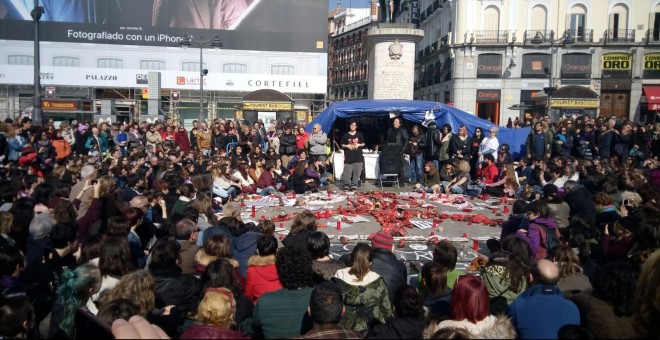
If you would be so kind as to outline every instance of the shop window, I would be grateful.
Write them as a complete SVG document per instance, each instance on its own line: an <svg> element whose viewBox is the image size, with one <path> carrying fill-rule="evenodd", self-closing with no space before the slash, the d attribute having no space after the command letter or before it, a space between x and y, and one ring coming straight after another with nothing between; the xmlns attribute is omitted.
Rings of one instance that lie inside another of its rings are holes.
<svg viewBox="0 0 660 340"><path fill-rule="evenodd" d="M223 72L226 73L247 73L247 66L246 64L232 63L226 63L228 64L223 64Z"/></svg>
<svg viewBox="0 0 660 340"><path fill-rule="evenodd" d="M295 68L294 66L286 65L275 65L271 66L271 74L278 75L295 75Z"/></svg>
<svg viewBox="0 0 660 340"><path fill-rule="evenodd" d="M160 60L141 60L140 63L140 69L145 70L164 70L165 68L165 62Z"/></svg>
<svg viewBox="0 0 660 340"><path fill-rule="evenodd" d="M182 65L182 71L196 72L200 72L200 66L199 62L183 62ZM208 68L207 67L205 62L203 65L202 63L202 69Z"/></svg>
<svg viewBox="0 0 660 340"><path fill-rule="evenodd" d="M10 55L8 58L8 64L13 65L32 65L34 64L34 60L33 56L23 55Z"/></svg>
<svg viewBox="0 0 660 340"><path fill-rule="evenodd" d="M97 67L100 68L108 68L119 69L123 68L123 61L122 59L112 58L99 58L97 61Z"/></svg>
<svg viewBox="0 0 660 340"><path fill-rule="evenodd" d="M79 58L75 57L54 57L53 60L53 66L66 67L78 67L80 66L80 62Z"/></svg>

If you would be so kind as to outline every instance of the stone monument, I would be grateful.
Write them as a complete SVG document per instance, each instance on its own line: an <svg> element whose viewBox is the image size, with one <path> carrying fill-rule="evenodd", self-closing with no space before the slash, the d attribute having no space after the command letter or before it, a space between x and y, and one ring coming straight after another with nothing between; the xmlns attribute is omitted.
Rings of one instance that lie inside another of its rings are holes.
<svg viewBox="0 0 660 340"><path fill-rule="evenodd" d="M392 24L382 23L367 31L366 42L366 50L369 54L369 66L368 99L413 99L414 81L414 72L416 52L415 44L424 37L424 30L415 29L414 25L404 24Z"/></svg>

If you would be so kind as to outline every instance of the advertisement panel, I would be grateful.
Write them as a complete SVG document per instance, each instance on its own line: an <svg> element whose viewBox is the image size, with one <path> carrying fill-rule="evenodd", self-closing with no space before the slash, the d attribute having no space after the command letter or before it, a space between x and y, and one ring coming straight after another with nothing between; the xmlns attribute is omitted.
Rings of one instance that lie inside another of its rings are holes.
<svg viewBox="0 0 660 340"><path fill-rule="evenodd" d="M480 54L478 57L478 61L477 78L497 78L501 77L502 73L502 60L503 56L500 54Z"/></svg>
<svg viewBox="0 0 660 340"><path fill-rule="evenodd" d="M660 78L660 53L650 53L644 55L643 77L646 79L655 79Z"/></svg>
<svg viewBox="0 0 660 340"><path fill-rule="evenodd" d="M591 54L571 53L567 53L562 55L561 66L561 78L570 79L587 79L591 77Z"/></svg>
<svg viewBox="0 0 660 340"><path fill-rule="evenodd" d="M631 54L619 53L610 53L602 55L602 66L603 78L615 78L622 79L631 78L632 74L632 70L633 58Z"/></svg>
<svg viewBox="0 0 660 340"><path fill-rule="evenodd" d="M193 73L199 74L199 44L193 43L187 50L181 47L184 35L190 35L197 40L212 40L216 35L224 46L219 50L210 49L210 42L205 45L203 67L210 70L206 82L225 85L208 89L236 91L227 81L238 83L240 78L252 78L253 85L245 85L245 89L280 88L293 93L308 92L310 88L324 88L319 93L325 93L327 65L327 4L317 0L121 0L92 1L82 0L40 0L45 10L40 27L42 73L56 72L59 67L68 66L68 71L53 83L60 85L114 86L116 82L123 82L119 78L107 77L109 73L132 73L131 87L147 87L147 78L143 76L151 69L163 72L163 88L187 88L188 83L167 85L166 78L179 76L194 78ZM0 83L14 83L5 70L20 67L15 64L27 64L21 57L32 57L33 24L30 14L33 1L0 0L0 39L5 47L0 52L0 61L5 77L0 78ZM29 72L23 71L21 84L30 84ZM87 69L72 71L73 66ZM80 75L84 75L83 82L78 82ZM303 82L310 82L309 87Z"/></svg>

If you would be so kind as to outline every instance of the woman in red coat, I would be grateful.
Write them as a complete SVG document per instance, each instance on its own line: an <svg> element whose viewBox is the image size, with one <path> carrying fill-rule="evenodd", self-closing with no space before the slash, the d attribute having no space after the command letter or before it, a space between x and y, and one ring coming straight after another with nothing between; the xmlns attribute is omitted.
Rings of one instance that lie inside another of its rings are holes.
<svg viewBox="0 0 660 340"><path fill-rule="evenodd" d="M277 239L271 235L264 235L258 240L257 245L258 255L254 255L249 258L248 263L247 276L245 292L246 296L256 304L259 297L266 293L278 290L284 288L280 282L275 264L275 256L278 246Z"/></svg>
<svg viewBox="0 0 660 340"><path fill-rule="evenodd" d="M182 124L177 130L174 135L174 139L176 144L180 147L180 149L186 153L189 153L190 149L190 142L188 138L188 134L186 130Z"/></svg>

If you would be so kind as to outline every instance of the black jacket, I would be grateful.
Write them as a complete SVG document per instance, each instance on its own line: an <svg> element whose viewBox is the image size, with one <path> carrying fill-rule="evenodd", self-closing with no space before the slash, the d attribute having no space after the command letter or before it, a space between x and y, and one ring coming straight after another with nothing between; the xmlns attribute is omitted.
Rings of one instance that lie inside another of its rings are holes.
<svg viewBox="0 0 660 340"><path fill-rule="evenodd" d="M279 152L280 155L286 155L290 156L295 154L296 152L296 138L294 134L292 133L288 133L290 134L283 133L279 138L280 141Z"/></svg>
<svg viewBox="0 0 660 340"><path fill-rule="evenodd" d="M464 140L461 140L459 136L456 134L450 138L449 153L450 157L454 157L460 150L464 160L469 160L471 156L472 150L472 141L470 137L468 137Z"/></svg>
<svg viewBox="0 0 660 340"><path fill-rule="evenodd" d="M386 144L395 144L400 146L403 152L404 148L408 141L408 134L405 128L403 126L397 129L393 128L390 128L387 133Z"/></svg>
<svg viewBox="0 0 660 340"><path fill-rule="evenodd" d="M394 301L394 292L401 286L407 284L407 270L404 264L396 258L394 254L391 251L379 248L374 249L374 257L371 266L371 270L383 277L387 287L390 301Z"/></svg>
<svg viewBox="0 0 660 340"><path fill-rule="evenodd" d="M367 335L366 339L418 339L422 338L422 332L425 327L425 319L423 315L417 318L407 317L396 317L389 320L384 324L376 325Z"/></svg>
<svg viewBox="0 0 660 340"><path fill-rule="evenodd" d="M578 215L582 217L590 226L593 226L595 222L595 217L597 213L595 205L593 201L591 192L586 188L582 186L578 186L567 194L564 201L569 205L570 209L571 217Z"/></svg>
<svg viewBox="0 0 660 340"><path fill-rule="evenodd" d="M155 294L156 298L155 302L156 308L162 308L169 305L175 305L184 314L189 311L194 307L198 295L199 281L195 276L187 274L181 274L181 268L177 266L170 268L164 268L156 270L149 270L155 279Z"/></svg>
<svg viewBox="0 0 660 340"><path fill-rule="evenodd" d="M434 126L428 129L425 134L425 147L423 148L424 152L424 156L425 160L432 160L437 159L437 150L440 144L440 134L437 128Z"/></svg>
<svg viewBox="0 0 660 340"><path fill-rule="evenodd" d="M307 248L307 240L308 236L312 233L309 231L303 231L293 235L288 235L282 240L282 244L286 247L298 247L298 248L306 250Z"/></svg>

